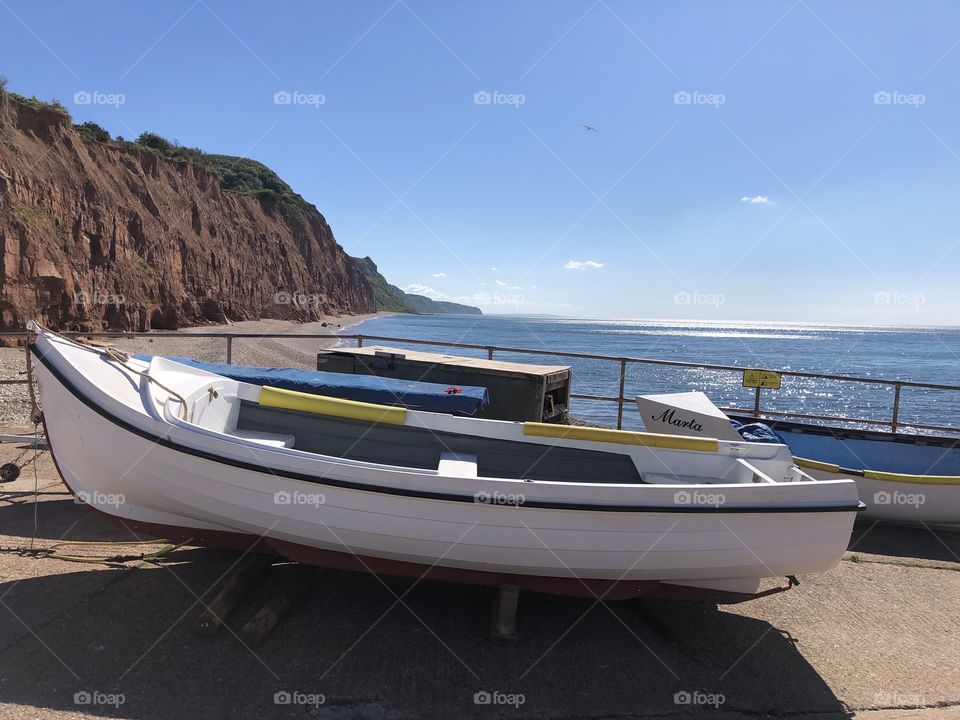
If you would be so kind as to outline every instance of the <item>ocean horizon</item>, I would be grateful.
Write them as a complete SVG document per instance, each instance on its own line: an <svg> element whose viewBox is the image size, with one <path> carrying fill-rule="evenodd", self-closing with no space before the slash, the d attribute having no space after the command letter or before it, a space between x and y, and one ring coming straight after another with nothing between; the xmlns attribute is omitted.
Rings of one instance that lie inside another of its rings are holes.
<svg viewBox="0 0 960 720"><path fill-rule="evenodd" d="M735 366L960 386L960 326L880 326L803 322L640 319L592 319L537 315L397 315L376 317L348 328L343 334L360 334L528 349ZM782 412L889 420L894 406L891 386L785 376L781 390L763 390L761 407ZM754 390L742 387L740 373L628 363L624 394L629 398L641 394L701 390L720 406L751 408ZM498 360L571 366L574 393L614 396L618 393L619 364L610 361L505 352L495 354ZM960 427L960 391L905 388L902 392L899 421ZM613 402L572 399L570 416L603 425L616 425L617 407ZM441 348L370 341L378 344L486 358L486 350ZM624 406L623 427L643 428L636 406L629 401Z"/></svg>

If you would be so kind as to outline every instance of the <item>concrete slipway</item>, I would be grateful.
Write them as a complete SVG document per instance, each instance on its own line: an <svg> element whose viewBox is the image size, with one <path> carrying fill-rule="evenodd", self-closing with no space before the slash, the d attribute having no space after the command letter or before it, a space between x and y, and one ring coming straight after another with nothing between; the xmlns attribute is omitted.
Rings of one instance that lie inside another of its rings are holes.
<svg viewBox="0 0 960 720"><path fill-rule="evenodd" d="M790 592L737 606L707 607L672 603L608 604L530 594L520 597L518 645L497 646L488 641L492 589L332 572L323 574L262 644L250 649L239 639L239 630L291 566L277 565L231 616L227 629L211 639L195 633L196 618L222 585L241 554L200 548L177 549L157 565L129 562L122 568L27 556L15 550L31 544L36 516L36 549L61 541L132 540L132 535L74 504L45 453L14 482L0 489L0 718L367 718L720 718L960 718L960 534L858 524L848 557L831 573L806 577ZM22 449L0 444L0 464L14 459ZM143 552L135 547L110 547L109 554ZM35 482L41 502L33 504Z"/></svg>

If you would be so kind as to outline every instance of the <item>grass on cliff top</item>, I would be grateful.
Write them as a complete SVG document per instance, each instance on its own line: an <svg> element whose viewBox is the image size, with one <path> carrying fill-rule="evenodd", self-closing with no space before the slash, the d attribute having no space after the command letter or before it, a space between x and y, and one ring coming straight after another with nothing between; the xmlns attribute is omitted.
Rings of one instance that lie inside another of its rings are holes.
<svg viewBox="0 0 960 720"><path fill-rule="evenodd" d="M65 106L55 99L50 102L43 101L34 96L29 97L5 89L6 79L0 76L0 99L8 99L38 110L46 110L58 113L68 118L72 117Z"/></svg>
<svg viewBox="0 0 960 720"><path fill-rule="evenodd" d="M172 161L188 162L202 167L218 177L224 190L254 196L261 200L274 202L284 207L296 216L302 218L311 206L272 170L263 164L248 158L207 153L198 148L185 147L176 142L172 142L155 133L145 131L134 141L129 141L120 136L112 139L108 131L94 122L86 122L73 127L86 140L106 143L126 148L146 150Z"/></svg>
<svg viewBox="0 0 960 720"><path fill-rule="evenodd" d="M156 133L146 132L140 135L134 143L129 143L118 137L115 142L135 145L149 150L167 159L188 162L202 166L219 177L224 190L255 196L262 200L275 201L301 217L310 205L272 170L258 161L241 157L206 153L198 148L189 148L167 140Z"/></svg>
<svg viewBox="0 0 960 720"><path fill-rule="evenodd" d="M311 206L273 171L262 163L242 157L206 153L198 148L185 147L174 141L170 141L155 133L145 131L134 141L129 141L120 136L112 138L111 133L95 122L87 121L73 126L78 135L88 141L105 143L130 149L146 149L168 160L189 162L203 167L210 172L218 176L224 189L231 192L252 195L263 201L275 203L283 207L302 220ZM0 110L4 101L13 101L36 109L53 111L70 119L69 111L57 101L45 102L35 97L27 97L6 89L7 79L0 75Z"/></svg>

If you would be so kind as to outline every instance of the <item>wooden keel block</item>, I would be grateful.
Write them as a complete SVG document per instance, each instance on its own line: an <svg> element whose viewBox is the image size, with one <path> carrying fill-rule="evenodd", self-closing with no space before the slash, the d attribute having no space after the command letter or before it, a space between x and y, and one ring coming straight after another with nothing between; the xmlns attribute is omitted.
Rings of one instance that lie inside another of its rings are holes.
<svg viewBox="0 0 960 720"><path fill-rule="evenodd" d="M218 632L229 613L233 610L245 594L270 566L273 560L273 555L257 553L251 553L242 559L236 569L222 589L208 606L198 615L197 630L201 635L212 636Z"/></svg>
<svg viewBox="0 0 960 720"><path fill-rule="evenodd" d="M500 587L498 594L495 600L493 608L490 638L493 643L507 645L514 645L517 641L516 617L519 595L519 587L514 585L505 585Z"/></svg>
<svg viewBox="0 0 960 720"><path fill-rule="evenodd" d="M246 624L241 631L241 638L248 646L253 647L262 642L282 618L284 614L316 580L322 572L319 568L308 566L297 566L293 571L290 577L285 579L261 608Z"/></svg>

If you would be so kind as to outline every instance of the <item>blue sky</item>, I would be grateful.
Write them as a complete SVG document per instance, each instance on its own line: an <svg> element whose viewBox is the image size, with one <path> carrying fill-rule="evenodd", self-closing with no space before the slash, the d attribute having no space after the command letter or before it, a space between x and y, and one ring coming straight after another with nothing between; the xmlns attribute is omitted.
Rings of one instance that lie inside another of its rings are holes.
<svg viewBox="0 0 960 720"><path fill-rule="evenodd" d="M249 156L268 164L323 213L348 253L372 256L394 284L479 305L487 312L536 312L589 317L813 321L879 324L958 324L960 246L960 112L960 6L946 2L515 2L456 3L424 0L266 3L196 1L74 4L1 0L0 67L12 90L65 103L77 122L90 119L130 139L146 129L206 151Z"/></svg>

